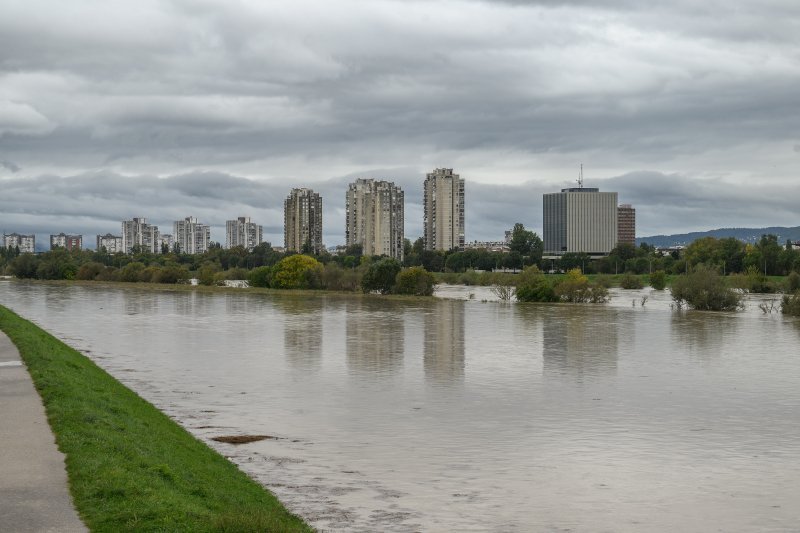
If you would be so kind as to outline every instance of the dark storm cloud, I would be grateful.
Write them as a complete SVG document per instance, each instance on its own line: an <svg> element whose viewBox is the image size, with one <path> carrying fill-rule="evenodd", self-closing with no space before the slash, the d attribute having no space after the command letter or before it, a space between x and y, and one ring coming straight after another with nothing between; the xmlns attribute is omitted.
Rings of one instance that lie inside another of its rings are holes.
<svg viewBox="0 0 800 533"><path fill-rule="evenodd" d="M31 2L4 4L0 18L0 156L9 163L0 167L3 182L23 173L35 189L42 174L67 175L97 192L107 188L121 210L133 181L119 174L143 176L134 181L179 197L187 209L205 209L210 221L232 216L202 202L215 197L223 207L262 209L253 198L286 196L274 183L309 185L343 199L342 179L388 167L407 191L407 212L419 215L419 176L435 166L455 167L469 182L467 203L471 220L487 221L467 228L469 238L499 238L510 217L538 225L542 192L553 189L582 162L589 162L599 176L621 175L643 167L686 177L686 189L652 188L645 174L628 173L643 184L619 182L683 206L678 222L703 225L705 214L698 192L713 194L712 185L722 180L747 201L760 183L791 185L796 179L800 116L796 95L800 74L800 42L796 38L800 7L795 1L744 2L518 1L445 0L436 2L374 1L263 3L166 0L145 0L132 7L127 2ZM733 209L769 226L780 212L761 204ZM53 211L51 196L35 195L41 214ZM262 213L274 230L281 222L274 205ZM670 232L669 217L659 221L658 232ZM340 218L339 199L328 212ZM638 198L656 206L654 198Z"/></svg>

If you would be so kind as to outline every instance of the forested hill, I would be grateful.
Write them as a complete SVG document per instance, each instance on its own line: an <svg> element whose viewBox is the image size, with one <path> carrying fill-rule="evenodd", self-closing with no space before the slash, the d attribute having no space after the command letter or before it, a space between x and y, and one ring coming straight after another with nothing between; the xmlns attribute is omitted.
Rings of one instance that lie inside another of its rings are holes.
<svg viewBox="0 0 800 533"><path fill-rule="evenodd" d="M637 247L642 241L657 247L675 246L680 245L685 246L698 239L706 237L724 238L733 237L746 242L755 243L763 234L772 234L778 236L778 243L785 244L786 240L800 241L800 226L793 227L740 228L724 228L700 232L693 232L684 234L660 235L636 238Z"/></svg>

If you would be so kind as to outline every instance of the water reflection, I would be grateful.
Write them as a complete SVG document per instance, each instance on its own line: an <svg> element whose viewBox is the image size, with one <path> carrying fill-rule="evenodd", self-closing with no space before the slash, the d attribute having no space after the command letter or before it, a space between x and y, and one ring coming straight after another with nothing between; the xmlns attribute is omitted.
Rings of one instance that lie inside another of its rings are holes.
<svg viewBox="0 0 800 533"><path fill-rule="evenodd" d="M366 299L365 300L349 301L345 304L346 316L345 324L346 330L346 348L348 368L353 371L375 374L395 373L403 364L405 324L405 305L400 302L384 300L377 301Z"/></svg>
<svg viewBox="0 0 800 533"><path fill-rule="evenodd" d="M570 308L566 307L554 308L555 312L542 315L543 345L543 375L571 375L579 379L596 375L616 373L618 353L618 332L621 316L619 310L603 309L602 320L592 313L592 308L583 306Z"/></svg>
<svg viewBox="0 0 800 533"><path fill-rule="evenodd" d="M681 342L689 353L702 359L707 359L713 356L719 355L727 344L727 339L732 337L735 333L739 322L735 313L719 313L699 311L682 311L671 314L671 326L673 339Z"/></svg>
<svg viewBox="0 0 800 533"><path fill-rule="evenodd" d="M127 315L154 314L159 310L158 303L159 293L155 291L124 290L122 292L125 312Z"/></svg>
<svg viewBox="0 0 800 533"><path fill-rule="evenodd" d="M287 297L289 298L276 298L274 303L284 314L284 349L286 360L292 368L299 370L316 370L320 368L322 359L323 331L322 318L318 301L299 298Z"/></svg>
<svg viewBox="0 0 800 533"><path fill-rule="evenodd" d="M452 300L442 300L436 302L424 315L424 369L426 379L440 383L448 383L463 380L465 363L465 322L464 301Z"/></svg>

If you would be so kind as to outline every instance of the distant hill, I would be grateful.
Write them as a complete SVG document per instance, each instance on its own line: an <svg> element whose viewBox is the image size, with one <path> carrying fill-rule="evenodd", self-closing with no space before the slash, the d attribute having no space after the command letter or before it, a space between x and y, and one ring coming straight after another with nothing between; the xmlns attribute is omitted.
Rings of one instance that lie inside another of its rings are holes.
<svg viewBox="0 0 800 533"><path fill-rule="evenodd" d="M659 235L636 238L637 247L642 242L658 247L676 246L680 245L685 246L698 239L706 237L724 238L733 237L748 243L755 243L765 234L772 234L777 235L779 244L785 244L786 240L800 241L800 226L793 227L740 228L724 228L700 232L693 232L684 234L664 235Z"/></svg>

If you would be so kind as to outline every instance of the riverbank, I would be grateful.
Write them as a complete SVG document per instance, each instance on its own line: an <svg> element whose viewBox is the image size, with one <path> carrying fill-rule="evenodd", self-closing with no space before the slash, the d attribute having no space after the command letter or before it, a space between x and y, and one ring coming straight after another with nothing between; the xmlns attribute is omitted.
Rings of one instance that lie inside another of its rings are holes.
<svg viewBox="0 0 800 533"><path fill-rule="evenodd" d="M60 450L65 454L71 493L80 516L92 531L312 531L299 518L289 513L277 499L224 458L194 437L154 407L117 381L87 358L38 327L0 305L0 327L17 347L41 396Z"/></svg>

